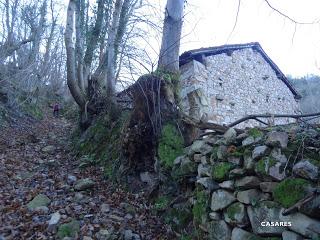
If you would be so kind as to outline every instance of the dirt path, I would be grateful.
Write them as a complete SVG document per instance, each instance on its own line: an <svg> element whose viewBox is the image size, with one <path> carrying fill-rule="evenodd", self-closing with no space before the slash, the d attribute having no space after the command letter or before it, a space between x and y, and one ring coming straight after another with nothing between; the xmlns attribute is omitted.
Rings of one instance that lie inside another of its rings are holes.
<svg viewBox="0 0 320 240"><path fill-rule="evenodd" d="M64 119L47 118L26 128L17 130L9 129L1 132L0 141L0 240L17 239L57 239L57 228L63 224L75 220L75 228L76 235L73 239L174 239L169 236L163 223L147 209L146 202L141 196L127 193L119 189L114 189L110 183L103 179L102 170L98 167L92 167L82 171L77 168L78 163L68 150L68 139L72 130L72 125ZM77 181L89 177L96 183L84 191L75 191L74 188ZM44 206L33 209L27 204L40 194L49 198ZM49 220L59 220L58 224L49 224ZM114 237L109 238L113 233Z"/></svg>

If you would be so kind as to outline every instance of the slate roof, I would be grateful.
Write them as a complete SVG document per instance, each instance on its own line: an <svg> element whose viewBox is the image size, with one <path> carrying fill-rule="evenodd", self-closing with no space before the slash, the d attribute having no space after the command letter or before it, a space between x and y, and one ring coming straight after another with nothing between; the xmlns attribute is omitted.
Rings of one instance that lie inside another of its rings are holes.
<svg viewBox="0 0 320 240"><path fill-rule="evenodd" d="M180 66L184 65L192 60L196 60L201 62L204 56L205 57L225 53L229 54L233 52L232 51L244 49L248 48L252 48L253 50L258 51L275 72L278 78L283 81L286 85L291 91L297 100L301 98L300 94L295 90L295 89L284 74L265 52L261 46L258 42L252 42L254 43L238 44L225 45L219 46L206 48L202 48L188 51L183 53L180 57L179 62Z"/></svg>

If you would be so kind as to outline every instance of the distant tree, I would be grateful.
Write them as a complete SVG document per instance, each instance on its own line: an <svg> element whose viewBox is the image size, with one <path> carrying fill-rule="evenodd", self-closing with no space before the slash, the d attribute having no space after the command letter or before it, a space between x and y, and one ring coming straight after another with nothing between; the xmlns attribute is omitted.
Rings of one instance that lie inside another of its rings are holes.
<svg viewBox="0 0 320 240"><path fill-rule="evenodd" d="M1 88L5 87L10 97L9 103L14 105L26 103L31 101L36 102L40 97L46 93L53 95L63 88L65 75L64 66L60 63L64 61L64 50L61 43L61 38L62 34L59 19L59 13L60 7L57 0L43 0L39 1L23 0L4 0L0 6L0 16L3 21L0 22L0 74Z"/></svg>

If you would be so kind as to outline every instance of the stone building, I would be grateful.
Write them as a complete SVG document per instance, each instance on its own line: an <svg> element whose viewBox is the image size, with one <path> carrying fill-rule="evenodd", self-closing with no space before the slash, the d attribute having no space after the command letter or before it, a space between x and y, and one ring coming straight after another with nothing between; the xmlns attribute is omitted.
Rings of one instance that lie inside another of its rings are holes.
<svg viewBox="0 0 320 240"><path fill-rule="evenodd" d="M300 112L298 101L300 97L298 93L289 82L286 77L272 60L267 55L262 48L259 43L250 43L246 44L226 45L215 47L198 49L189 51L184 53L180 56L182 110L194 118L221 124L228 124L236 120L249 114L296 114ZM240 127L248 127L262 124L253 120L250 120L237 126ZM276 119L271 123L278 124L285 124L294 121L293 119Z"/></svg>

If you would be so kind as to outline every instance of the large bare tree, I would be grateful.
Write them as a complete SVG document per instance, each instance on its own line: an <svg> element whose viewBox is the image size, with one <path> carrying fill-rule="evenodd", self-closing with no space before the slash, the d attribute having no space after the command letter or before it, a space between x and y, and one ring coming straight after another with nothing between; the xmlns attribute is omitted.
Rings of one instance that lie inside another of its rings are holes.
<svg viewBox="0 0 320 240"><path fill-rule="evenodd" d="M82 114L82 121L90 123L90 114L95 114L109 102L115 100L116 85L118 78L118 73L121 65L118 60L122 51L125 47L127 28L134 11L141 3L137 0L118 0L114 1L98 0L96 10L92 12L94 20L88 25L88 14L90 1L86 0L70 0L68 8L65 36L65 43L67 51L67 80L70 91L75 100L79 106Z"/></svg>

